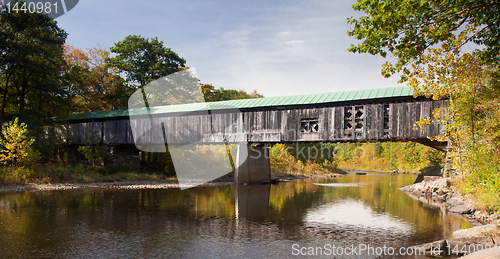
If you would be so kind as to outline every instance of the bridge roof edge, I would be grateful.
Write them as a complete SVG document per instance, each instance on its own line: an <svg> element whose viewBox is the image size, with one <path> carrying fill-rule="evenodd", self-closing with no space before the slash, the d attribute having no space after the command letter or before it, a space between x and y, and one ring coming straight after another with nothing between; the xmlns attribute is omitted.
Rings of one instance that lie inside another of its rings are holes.
<svg viewBox="0 0 500 259"><path fill-rule="evenodd" d="M288 96L233 100L214 102L210 102L205 105L197 105L198 103L172 105L164 106L152 107L149 111L143 108L141 109L121 110L101 111L77 114L52 118L57 121L67 121L86 120L125 117L132 115L163 114L184 112L182 113L212 110L224 110L231 106L234 109L244 109L287 106L296 106L354 101L382 99L413 96L413 91L412 87L402 86L400 87L380 88L374 89L334 92L319 94L311 94Z"/></svg>

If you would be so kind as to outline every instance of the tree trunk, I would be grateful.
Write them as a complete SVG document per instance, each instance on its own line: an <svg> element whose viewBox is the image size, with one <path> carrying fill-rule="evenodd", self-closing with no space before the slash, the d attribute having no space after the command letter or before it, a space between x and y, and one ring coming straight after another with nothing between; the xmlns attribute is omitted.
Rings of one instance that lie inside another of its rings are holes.
<svg viewBox="0 0 500 259"><path fill-rule="evenodd" d="M8 87L10 78L13 73L12 71L11 73L7 75L4 91L3 97L1 110L0 113L0 125L3 124L3 123L5 119L5 112L7 100L8 91Z"/></svg>
<svg viewBox="0 0 500 259"><path fill-rule="evenodd" d="M19 106L19 114L23 113L24 112L25 100L25 96L26 90L25 92L25 88L24 84L21 88L20 94L19 99L20 97Z"/></svg>

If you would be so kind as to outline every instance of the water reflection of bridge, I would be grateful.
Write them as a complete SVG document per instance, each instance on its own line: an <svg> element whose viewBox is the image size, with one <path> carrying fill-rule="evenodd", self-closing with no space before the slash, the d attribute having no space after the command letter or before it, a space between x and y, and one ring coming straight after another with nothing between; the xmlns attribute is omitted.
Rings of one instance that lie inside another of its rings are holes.
<svg viewBox="0 0 500 259"><path fill-rule="evenodd" d="M348 142L405 141L414 141L440 149L444 149L444 143L430 141L427 137L435 137L441 133L442 127L435 120L429 125L414 130L415 123L422 118L433 117L433 110L443 106L446 101L426 99L422 97L414 98L412 88L406 87L390 88L319 94L226 101L209 103L205 105L195 104L172 105L153 108L144 113L134 112L135 116L129 116L129 110L105 111L72 115L66 118L72 145L80 145L85 143L93 136L97 136L100 143L112 146L137 146L144 150L144 146L149 144L158 145L167 143L171 145L190 143L206 144L215 143L225 144L230 143L244 143L239 146L238 151L251 154L249 152L267 153L266 143ZM251 158L237 169L236 182L256 182L269 179L269 160L265 155L255 159ZM147 129L141 137L133 136L133 129ZM264 146L250 148L255 142ZM151 125L161 125L154 130ZM241 157L234 153L232 157Z"/></svg>

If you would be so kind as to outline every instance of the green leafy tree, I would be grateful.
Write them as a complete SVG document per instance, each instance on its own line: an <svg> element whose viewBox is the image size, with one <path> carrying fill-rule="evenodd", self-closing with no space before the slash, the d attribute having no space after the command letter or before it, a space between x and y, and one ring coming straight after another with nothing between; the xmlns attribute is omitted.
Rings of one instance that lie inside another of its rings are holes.
<svg viewBox="0 0 500 259"><path fill-rule="evenodd" d="M170 49L163 46L163 42L156 38L152 39L144 38L139 35L129 35L122 41L117 43L110 49L116 56L105 59L109 66L117 68L120 73L125 73L128 81L130 85L141 89L144 102L147 108L149 107L144 86L158 79L185 69L185 65L186 61Z"/></svg>
<svg viewBox="0 0 500 259"><path fill-rule="evenodd" d="M251 94L244 91L240 90L229 89L225 89L222 87L216 89L213 85L209 84L203 84L201 87L206 102L222 101L227 100L247 99L256 98L260 98L264 97L255 90Z"/></svg>
<svg viewBox="0 0 500 259"><path fill-rule="evenodd" d="M402 80L406 80L408 71L404 70L404 66L421 60L420 56L426 49L447 41L460 34L465 36L460 45L454 47L459 48L468 43L474 43L483 48L476 50L483 61L498 61L500 57L500 26L498 26L500 18L500 2L488 0L470 0L448 1L426 0L389 0L381 1L357 0L353 6L354 10L361 11L367 14L358 18L349 17L348 22L354 26L347 34L363 42L350 46L349 51L357 53L368 53L385 57L390 53L398 60L394 65L388 62L384 65L383 74L387 77L397 71L403 70Z"/></svg>
<svg viewBox="0 0 500 259"><path fill-rule="evenodd" d="M35 13L13 12L6 12L3 4L0 18L0 119L4 120L8 117L17 115L25 117L25 122L27 116L34 120L38 120L45 115L51 116L58 115L64 103L65 91L61 83L61 74L65 63L62 56L64 43L67 36L66 32L58 27L56 22L47 15Z"/></svg>
<svg viewBox="0 0 500 259"><path fill-rule="evenodd" d="M40 159L40 155L38 151L33 148L34 139L28 136L28 130L26 124L22 123L20 125L17 117L15 120L7 123L7 125L2 127L2 136L0 139L0 162L6 165L14 166L17 165L28 165L34 163Z"/></svg>
<svg viewBox="0 0 500 259"><path fill-rule="evenodd" d="M163 42L155 38L150 39L141 37L140 35L129 35L122 41L116 43L109 51L117 55L106 59L109 66L116 67L120 73L125 73L128 81L139 86L143 86L157 79L182 70L185 65L186 61L169 48L163 46Z"/></svg>

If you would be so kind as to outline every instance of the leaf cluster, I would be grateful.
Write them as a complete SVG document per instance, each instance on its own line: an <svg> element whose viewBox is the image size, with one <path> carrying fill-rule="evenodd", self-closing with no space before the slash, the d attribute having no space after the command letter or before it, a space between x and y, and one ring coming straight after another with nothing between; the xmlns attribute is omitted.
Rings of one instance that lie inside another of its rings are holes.
<svg viewBox="0 0 500 259"><path fill-rule="evenodd" d="M68 95L73 101L67 104L69 109L73 111L84 112L107 110L123 109L127 108L127 101L134 90L127 86L124 79L119 76L117 69L108 66L105 61L110 55L109 51L97 48L88 49L85 51L75 48L69 45L64 45L64 55L67 65L67 69L64 75L65 82L68 90Z"/></svg>
<svg viewBox="0 0 500 259"><path fill-rule="evenodd" d="M117 68L120 73L125 73L128 81L134 82L139 86L143 86L155 80L173 73L180 71L181 67L185 67L186 61L175 53L170 48L164 47L163 42L155 38L150 39L141 37L140 35L129 35L122 41L117 43L109 50L117 56L106 58L107 65Z"/></svg>
<svg viewBox="0 0 500 259"><path fill-rule="evenodd" d="M418 63L422 61L420 55L427 49L461 34L466 36L461 45L454 47L459 48L468 43L476 43L481 49L477 51L479 56L483 61L494 62L500 59L500 10L500 1L492 0L464 0L452 1L430 0L387 0L381 1L359 0L353 6L354 10L361 11L367 14L358 18L348 18L348 23L355 26L348 31L348 35L363 41L359 44L353 45L347 50L356 53L368 53L385 57L389 54L393 55L397 60L395 64L386 63L383 70L383 75L387 77L394 73L402 70L405 65L413 62Z"/></svg>
<svg viewBox="0 0 500 259"><path fill-rule="evenodd" d="M78 151L82 153L88 161L90 163L94 166L98 165L102 166L108 161L112 158L112 154L107 151L105 146L100 145L98 142L98 138L93 133L93 137L89 139L85 145L83 146L78 147Z"/></svg>
<svg viewBox="0 0 500 259"><path fill-rule="evenodd" d="M0 16L0 95L0 121L4 121L10 117L17 117L21 116L23 121L32 120L36 121L41 115L53 116L64 110L59 108L64 105L63 100L65 95L65 91L60 77L65 63L62 56L63 46L67 36L66 32L58 27L55 21L47 15L35 13L21 13L1 11Z"/></svg>
<svg viewBox="0 0 500 259"><path fill-rule="evenodd" d="M5 165L15 166L16 165L29 165L34 163L40 159L40 153L33 148L34 138L30 138L28 135L28 130L26 124L22 123L20 125L17 117L15 120L7 123L8 124L2 127L2 134L0 140L0 162Z"/></svg>
<svg viewBox="0 0 500 259"><path fill-rule="evenodd" d="M260 98L264 97L255 90L251 94L241 90L225 89L222 87L216 89L213 85L209 84L202 84L201 88L206 102L222 101L226 100L249 99L256 98Z"/></svg>

